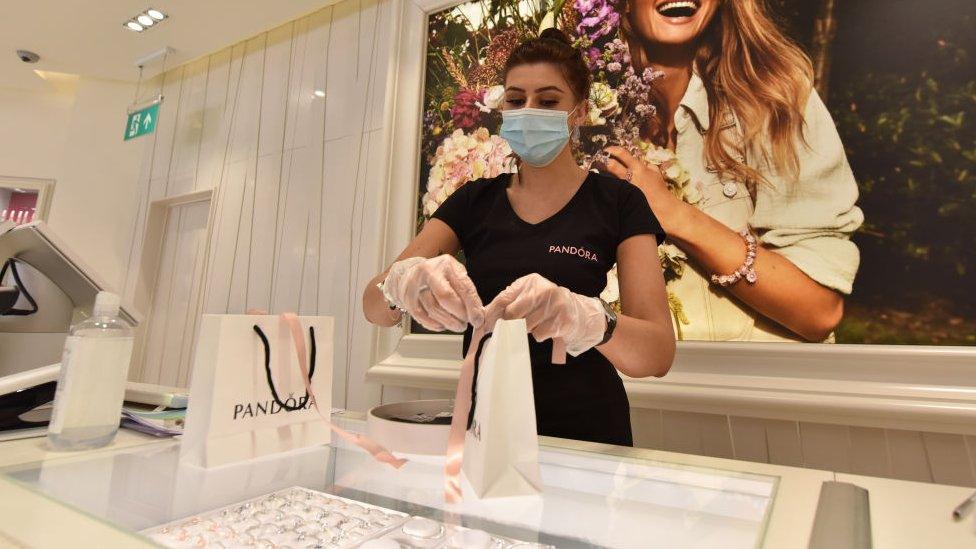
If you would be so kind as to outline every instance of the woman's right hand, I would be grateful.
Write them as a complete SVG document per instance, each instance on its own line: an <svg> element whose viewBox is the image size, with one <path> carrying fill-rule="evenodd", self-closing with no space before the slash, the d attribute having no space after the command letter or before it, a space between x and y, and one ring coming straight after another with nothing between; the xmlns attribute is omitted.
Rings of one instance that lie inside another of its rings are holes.
<svg viewBox="0 0 976 549"><path fill-rule="evenodd" d="M433 258L412 257L395 262L391 267L383 284L385 297L393 304L405 311L428 330L437 331L451 330L457 332L464 331L468 323L478 328L484 321L484 308L473 282L469 277L464 266L450 255L441 255Z"/></svg>

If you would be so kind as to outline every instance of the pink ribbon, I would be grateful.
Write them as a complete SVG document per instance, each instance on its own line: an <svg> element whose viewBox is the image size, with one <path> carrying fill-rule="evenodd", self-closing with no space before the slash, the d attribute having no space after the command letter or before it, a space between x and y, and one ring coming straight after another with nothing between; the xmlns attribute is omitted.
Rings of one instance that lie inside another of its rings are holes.
<svg viewBox="0 0 976 549"><path fill-rule="evenodd" d="M280 316L286 323L292 336L305 388L311 399L317 413L331 430L346 441L359 447L368 452L376 460L390 465L395 468L399 468L406 463L406 459L398 458L380 444L365 436L347 431L332 423L329 418L320 409L311 384L308 365L305 341L300 322L295 313L282 313ZM254 309L249 309L246 314L261 315L267 315L265 311Z"/></svg>
<svg viewBox="0 0 976 549"><path fill-rule="evenodd" d="M460 502L463 498L460 474L463 461L463 455L467 418L471 408L471 390L473 383L474 365L475 357L479 343L488 333L487 322L479 328L474 330L467 353L463 360L456 389L445 462L445 501L452 503Z"/></svg>
<svg viewBox="0 0 976 549"><path fill-rule="evenodd" d="M481 327L474 329L467 352L462 363L458 381L456 388L445 463L445 501L449 503L457 503L463 500L461 477L467 419L471 409L471 397L474 380L474 364L480 342L493 328L496 314L485 313L485 322ZM552 359L553 364L566 364L565 345L562 339L555 339L553 342ZM487 308L490 312L500 306L493 302Z"/></svg>
<svg viewBox="0 0 976 549"><path fill-rule="evenodd" d="M491 331L488 327L493 326L496 315L486 313L485 324L473 331L468 351L463 360L456 388L447 448L445 459L445 500L449 503L456 503L462 501L461 475L467 418L471 408L471 391L474 381L474 363L479 343ZM311 383L307 361L305 340L298 317L293 313L283 313L279 316L287 323L293 340L304 384L316 411L334 433L348 442L357 446L368 452L376 460L398 468L407 463L406 459L398 458L381 445L368 437L347 431L333 424L319 408ZM553 364L565 364L565 345L561 338L553 341L552 360ZM246 314L259 315L267 315L267 312L256 309L249 309ZM493 310L492 304L487 309Z"/></svg>

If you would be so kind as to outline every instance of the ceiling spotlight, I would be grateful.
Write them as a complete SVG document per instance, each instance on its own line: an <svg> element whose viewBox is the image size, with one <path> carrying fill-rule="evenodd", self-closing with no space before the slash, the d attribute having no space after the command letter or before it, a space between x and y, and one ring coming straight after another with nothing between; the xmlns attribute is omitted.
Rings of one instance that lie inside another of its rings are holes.
<svg viewBox="0 0 976 549"><path fill-rule="evenodd" d="M138 14L122 25L127 29L136 32L141 32L159 23L168 18L166 14L154 8L148 8L145 12Z"/></svg>
<svg viewBox="0 0 976 549"><path fill-rule="evenodd" d="M325 97L326 93L322 90L316 90L313 92L316 97Z"/></svg>

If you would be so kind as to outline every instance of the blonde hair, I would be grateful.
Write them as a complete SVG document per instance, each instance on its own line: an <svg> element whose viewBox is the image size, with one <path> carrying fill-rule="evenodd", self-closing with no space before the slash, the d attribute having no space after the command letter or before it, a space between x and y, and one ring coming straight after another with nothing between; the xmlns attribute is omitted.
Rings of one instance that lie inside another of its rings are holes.
<svg viewBox="0 0 976 549"><path fill-rule="evenodd" d="M792 41L783 34L767 14L763 0L721 0L716 13L700 37L694 63L707 92L709 111L709 130L705 136L705 158L720 174L748 182L764 181L762 175L744 162L747 154L757 154L779 173L795 178L799 171L797 145L803 143L803 113L814 81L812 64L808 56ZM642 41L633 31L630 19L630 0L626 0L620 27L622 38L629 44L634 65L639 71L650 65ZM649 120L645 130L646 136L661 145L667 142L667 114L660 108L657 117ZM727 113L733 113L739 123L741 135L733 136L721 131Z"/></svg>

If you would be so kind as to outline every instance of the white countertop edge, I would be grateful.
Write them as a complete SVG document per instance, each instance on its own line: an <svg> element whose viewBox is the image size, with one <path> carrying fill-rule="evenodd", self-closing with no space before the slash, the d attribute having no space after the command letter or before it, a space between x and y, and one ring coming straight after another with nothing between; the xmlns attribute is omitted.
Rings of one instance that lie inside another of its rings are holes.
<svg viewBox="0 0 976 549"><path fill-rule="evenodd" d="M976 348L804 344L680 342L676 362L670 373L662 378L624 379L631 403L635 407L884 428L976 435ZM460 336L408 335L400 339L394 351L367 370L366 381L396 386L454 391L460 366Z"/></svg>

